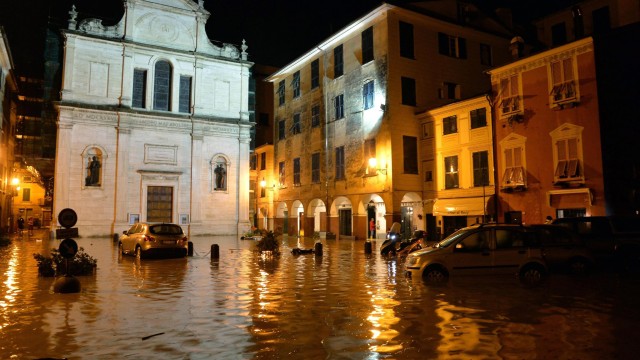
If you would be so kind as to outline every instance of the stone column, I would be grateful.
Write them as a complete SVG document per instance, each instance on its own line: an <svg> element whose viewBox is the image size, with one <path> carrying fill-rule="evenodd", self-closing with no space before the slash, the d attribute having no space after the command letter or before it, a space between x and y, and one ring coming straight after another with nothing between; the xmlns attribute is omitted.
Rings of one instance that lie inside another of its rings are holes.
<svg viewBox="0 0 640 360"><path fill-rule="evenodd" d="M237 165L237 182L236 186L237 190L237 207L238 223L237 228L238 234L243 234L251 229L251 223L249 217L249 204L250 198L249 194L250 172L249 160L250 154L250 125L240 125L239 132L239 148Z"/></svg>
<svg viewBox="0 0 640 360"><path fill-rule="evenodd" d="M128 183L128 165L131 130L120 126L117 130L117 134L118 138L116 152L117 166L114 178L115 199L114 203L115 209L115 215L114 232L118 232L123 227L128 229L128 212L138 212L138 209L132 209L130 205L127 201L129 198Z"/></svg>

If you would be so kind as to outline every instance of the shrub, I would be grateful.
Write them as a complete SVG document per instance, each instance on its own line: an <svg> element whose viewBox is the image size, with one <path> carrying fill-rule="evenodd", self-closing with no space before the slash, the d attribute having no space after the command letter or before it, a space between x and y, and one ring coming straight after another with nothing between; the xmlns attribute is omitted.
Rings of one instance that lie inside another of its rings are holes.
<svg viewBox="0 0 640 360"><path fill-rule="evenodd" d="M50 257L46 257L40 254L33 254L34 258L37 262L39 276L47 277L58 276L67 274L67 260L61 255L57 249L52 249L52 253ZM97 265L97 260L86 253L82 247L80 247L75 257L68 259L69 269L68 274L76 276L91 275L95 272Z"/></svg>
<svg viewBox="0 0 640 360"><path fill-rule="evenodd" d="M269 251L275 254L279 254L279 244L273 231L269 231L263 234L265 235L256 243L256 250L260 252L265 252Z"/></svg>

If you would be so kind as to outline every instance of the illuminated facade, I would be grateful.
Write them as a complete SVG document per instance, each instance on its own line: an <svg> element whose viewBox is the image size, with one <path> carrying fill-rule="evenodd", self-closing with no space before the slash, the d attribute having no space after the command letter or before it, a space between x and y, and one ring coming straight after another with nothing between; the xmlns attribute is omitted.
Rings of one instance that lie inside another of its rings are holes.
<svg viewBox="0 0 640 360"><path fill-rule="evenodd" d="M304 235L332 233L341 238L384 238L393 221L402 223L405 234L426 227L424 176L421 172L422 155L419 149L423 128L414 114L484 93L489 89L488 79L483 72L498 64L506 63L509 57L508 46L511 35L504 29L469 6L461 9L455 1L442 1L407 7L384 4L353 22L268 78L274 85L274 177L266 180L267 184L275 184L272 207L267 213L273 216L274 229L290 235ZM370 221L374 219L374 231L370 232ZM489 31L478 31L479 24Z"/></svg>
<svg viewBox="0 0 640 360"><path fill-rule="evenodd" d="M492 201L495 191L493 175L494 164L493 143L492 139L493 125L491 106L486 96L482 95L427 111L416 116L422 125L421 142L422 175L424 182L425 211L428 231L431 240L436 240L451 233L455 230L476 223L481 223L495 219L492 206L488 206Z"/></svg>
<svg viewBox="0 0 640 360"><path fill-rule="evenodd" d="M605 203L603 169L598 97L593 38L585 38L580 40L527 57L490 71L494 98L496 123L497 177L499 192L499 219L508 222L543 223L547 216L557 217L605 215Z"/></svg>
<svg viewBox="0 0 640 360"><path fill-rule="evenodd" d="M12 213L12 203L15 193L17 185L12 183L14 164L14 152L15 140L13 136L16 123L17 91L17 86L14 75L13 62L8 40L3 28L0 25L0 131L0 230L3 234L15 230L15 219Z"/></svg>
<svg viewBox="0 0 640 360"><path fill-rule="evenodd" d="M72 208L78 213L79 236L119 234L137 221L180 223L191 235L232 235L244 233L250 229L249 194L250 119L248 105L250 63L247 59L246 46L215 45L206 37L205 24L210 14L203 6L203 1L179 0L152 1L128 0L124 4L124 14L119 23L105 27L99 19L78 19L74 7L71 12L68 29L62 32L65 39L61 96L59 104L55 182L54 215L64 208Z"/></svg>

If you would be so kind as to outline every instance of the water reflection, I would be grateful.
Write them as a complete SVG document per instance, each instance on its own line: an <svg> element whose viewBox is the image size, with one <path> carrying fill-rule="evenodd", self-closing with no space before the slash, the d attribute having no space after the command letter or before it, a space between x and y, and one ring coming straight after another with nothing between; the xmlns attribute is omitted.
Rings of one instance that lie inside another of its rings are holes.
<svg viewBox="0 0 640 360"><path fill-rule="evenodd" d="M440 287L429 287L419 280L405 279L400 259L364 253L364 243L355 241L322 240L323 256L290 254L292 248L314 248L315 239L281 239L281 255L275 257L253 252L255 242L228 237L194 238L194 256L186 259L138 259L120 256L111 239L79 239L78 244L99 261L96 276L81 277L82 292L78 294L55 294L50 290L54 279L38 277L33 253L44 253L59 245L57 241L20 240L0 249L0 337L0 359L52 357L75 359L101 358L228 359L248 358L265 359L295 358L306 359L376 359L387 358L420 359L456 358L511 359L558 358L573 359L632 358L640 348L634 341L619 341L634 334L639 320L640 283L637 279L620 277L613 274L596 274L583 278L557 276L541 286L533 288L522 287L514 278L462 278ZM220 258L211 260L211 244L220 245Z"/></svg>

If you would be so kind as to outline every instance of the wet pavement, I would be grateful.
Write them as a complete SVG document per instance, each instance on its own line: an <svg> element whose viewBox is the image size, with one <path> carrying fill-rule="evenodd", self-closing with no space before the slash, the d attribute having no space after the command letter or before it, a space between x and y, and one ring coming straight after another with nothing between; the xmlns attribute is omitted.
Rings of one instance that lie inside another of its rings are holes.
<svg viewBox="0 0 640 360"><path fill-rule="evenodd" d="M597 272L585 277L554 275L541 285L533 287L523 286L513 277L454 279L444 286L433 287L404 277L399 258L379 256L376 243L372 254L366 254L363 241L322 240L322 257L312 254L292 255L291 248L314 249L316 240L308 238L281 238L281 256L265 256L253 251L256 241L227 237L192 238L195 256L183 259L138 259L120 256L111 238L77 238L78 245L99 261L96 275L78 277L82 288L79 294L59 294L52 292L53 278L38 277L34 253L46 254L61 241L49 240L46 232L14 239L11 244L0 248L0 359L68 358L77 359L635 359L640 348L637 337L640 320L640 279L607 272ZM219 259L211 259L211 246L219 245Z"/></svg>

